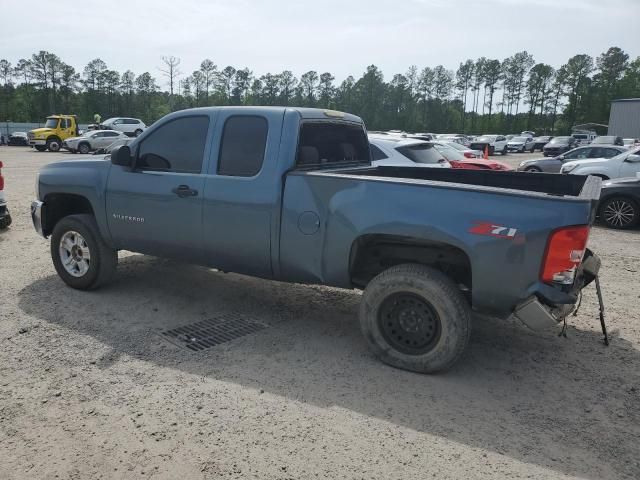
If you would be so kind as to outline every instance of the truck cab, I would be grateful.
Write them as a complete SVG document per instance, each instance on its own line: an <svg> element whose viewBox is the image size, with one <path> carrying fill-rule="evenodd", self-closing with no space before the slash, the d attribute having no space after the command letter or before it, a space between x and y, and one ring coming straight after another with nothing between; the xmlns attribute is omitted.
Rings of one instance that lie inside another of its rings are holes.
<svg viewBox="0 0 640 480"><path fill-rule="evenodd" d="M44 127L35 129L28 132L28 137L29 145L33 146L38 151L43 151L48 150L53 152L57 152L61 149L63 141L71 137L79 136L79 129L76 115L67 115L55 114L47 117Z"/></svg>

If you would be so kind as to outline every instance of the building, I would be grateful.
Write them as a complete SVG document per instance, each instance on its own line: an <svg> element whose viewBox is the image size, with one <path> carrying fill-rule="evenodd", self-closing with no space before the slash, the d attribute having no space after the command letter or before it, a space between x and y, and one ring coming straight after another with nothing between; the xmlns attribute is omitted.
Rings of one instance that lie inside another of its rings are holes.
<svg viewBox="0 0 640 480"><path fill-rule="evenodd" d="M634 98L630 99L612 100L608 128L608 135L614 135L626 138L640 138L640 98Z"/></svg>

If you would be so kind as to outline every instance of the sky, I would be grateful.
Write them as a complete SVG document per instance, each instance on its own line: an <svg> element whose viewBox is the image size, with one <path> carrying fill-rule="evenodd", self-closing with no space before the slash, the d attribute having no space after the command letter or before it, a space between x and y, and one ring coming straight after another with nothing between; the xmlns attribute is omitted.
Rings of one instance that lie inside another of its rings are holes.
<svg viewBox="0 0 640 480"><path fill-rule="evenodd" d="M376 64L389 80L395 73L404 73L411 64L420 67L441 65L454 71L462 60L484 56L501 60L518 51L527 50L537 60L558 67L574 54L585 53L595 57L611 46L619 46L633 58L640 56L640 30L636 22L640 15L640 0L326 0L320 1L284 0L111 0L107 2L58 0L55 5L56 21L44 13L51 10L51 1L31 0L27 6L21 2L0 0L0 56L14 63L40 50L51 51L80 71L91 59L102 58L110 68L122 72L129 69L139 74L147 70L162 83L162 55L181 58L180 71L191 74L204 58L209 58L220 68L229 65L239 68L247 67L257 75L292 70L297 76L309 70L334 73L338 83L348 75L360 76L369 64Z"/></svg>

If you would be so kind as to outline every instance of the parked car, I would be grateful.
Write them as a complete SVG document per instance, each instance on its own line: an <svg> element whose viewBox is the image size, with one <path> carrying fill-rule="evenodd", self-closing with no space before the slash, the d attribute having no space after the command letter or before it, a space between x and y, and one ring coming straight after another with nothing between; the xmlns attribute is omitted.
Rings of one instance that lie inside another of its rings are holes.
<svg viewBox="0 0 640 480"><path fill-rule="evenodd" d="M599 219L606 225L611 228L618 229L627 229L637 226L640 222L640 178L625 178L603 181L598 210Z"/></svg>
<svg viewBox="0 0 640 480"><path fill-rule="evenodd" d="M119 249L184 261L266 279L364 290L358 319L365 338L375 355L391 366L426 373L448 369L464 351L471 333L472 311L501 319L514 318L535 329L554 328L571 310L581 290L596 277L601 262L586 246L601 181L595 177L538 175L515 172L492 173L468 170L371 165L371 151L361 118L340 112L305 108L223 107L181 110L158 120L144 135L112 152L109 162L99 158L49 163L40 170L31 211L35 231L50 241L53 266L66 285L79 290L92 290L108 282L116 271Z"/></svg>
<svg viewBox="0 0 640 480"><path fill-rule="evenodd" d="M469 139L466 135L460 134L441 134L437 136L437 140L455 142L468 147L470 143Z"/></svg>
<svg viewBox="0 0 640 480"><path fill-rule="evenodd" d="M451 147L458 151L467 158L482 158L483 154L480 150L473 150L457 142L449 141L438 141L438 143Z"/></svg>
<svg viewBox="0 0 640 480"><path fill-rule="evenodd" d="M12 222L11 216L8 208L6 199L4 193L4 178L2 174L2 169L3 165L0 160L0 230L8 228Z"/></svg>
<svg viewBox="0 0 640 480"><path fill-rule="evenodd" d="M622 152L618 155L608 159L586 159L573 161L565 163L561 168L561 173L567 173L575 175L592 175L607 179L620 178L636 176L640 169L640 148L636 148Z"/></svg>
<svg viewBox="0 0 640 480"><path fill-rule="evenodd" d="M434 148L433 143L415 139L408 139L398 136L390 135L368 134L372 156L373 164L377 166L402 166L446 168L450 168L451 166L440 152Z"/></svg>
<svg viewBox="0 0 640 480"><path fill-rule="evenodd" d="M543 156L557 156L567 152L571 150L577 146L577 142L575 138L571 136L559 136L551 139L543 148Z"/></svg>
<svg viewBox="0 0 640 480"><path fill-rule="evenodd" d="M640 145L640 139L634 138L623 138L623 140L624 146L631 147L635 146Z"/></svg>
<svg viewBox="0 0 640 480"><path fill-rule="evenodd" d="M28 136L26 132L14 132L9 135L7 145L12 146L29 146L29 141Z"/></svg>
<svg viewBox="0 0 640 480"><path fill-rule="evenodd" d="M533 147L534 143L533 137L525 136L517 136L508 141L507 148L509 152L518 152L523 153L526 151L533 151Z"/></svg>
<svg viewBox="0 0 640 480"><path fill-rule="evenodd" d="M554 137L552 136L540 136L538 137L534 137L531 146L530 152L532 153L536 150L544 151L543 150L544 146Z"/></svg>
<svg viewBox="0 0 640 480"><path fill-rule="evenodd" d="M534 138L535 136L535 132L533 131L522 131L521 134L521 136L525 136L527 137Z"/></svg>
<svg viewBox="0 0 640 480"><path fill-rule="evenodd" d="M86 154L97 149L106 147L118 139L127 138L126 133L110 130L98 130L96 131L88 131L82 136L70 138L63 142L62 147L68 150L72 153L77 153Z"/></svg>
<svg viewBox="0 0 640 480"><path fill-rule="evenodd" d="M530 172L538 172L559 173L563 164L570 161L588 158L611 158L627 150L623 147L615 146L594 146L588 145L576 148L566 153L550 158L542 158L527 160L520 163L518 170Z"/></svg>
<svg viewBox="0 0 640 480"><path fill-rule="evenodd" d="M500 170L502 171L513 170L512 168L504 163L492 159L476 158L468 158L454 147L447 145L448 142L433 142L436 148L450 164L452 168L482 170Z"/></svg>
<svg viewBox="0 0 640 480"><path fill-rule="evenodd" d="M590 144L607 145L613 145L624 146L624 142L621 136L597 136Z"/></svg>
<svg viewBox="0 0 640 480"><path fill-rule="evenodd" d="M106 147L102 147L97 149L92 153L95 155L106 154L110 154L112 150L119 146L126 145L130 144L133 140L133 138L128 137L124 138L121 138L115 141Z"/></svg>
<svg viewBox="0 0 640 480"><path fill-rule="evenodd" d="M488 148L488 154L493 155L496 153L501 153L502 155L506 155L508 151L506 137L501 135L482 135L469 144L470 149L484 151Z"/></svg>
<svg viewBox="0 0 640 480"><path fill-rule="evenodd" d="M101 124L102 128L110 129L122 132L130 136L139 136L147 127L142 120L133 118L115 117L106 120Z"/></svg>

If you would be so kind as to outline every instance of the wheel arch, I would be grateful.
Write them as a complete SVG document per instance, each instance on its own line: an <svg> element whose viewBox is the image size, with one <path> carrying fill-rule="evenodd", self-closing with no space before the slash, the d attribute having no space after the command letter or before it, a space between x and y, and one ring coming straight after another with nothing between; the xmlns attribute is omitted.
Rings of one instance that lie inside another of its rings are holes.
<svg viewBox="0 0 640 480"><path fill-rule="evenodd" d="M349 260L349 273L352 285L363 288L377 275L387 269L400 264L415 263L431 267L445 274L457 284L462 285L470 292L472 288L472 267L470 255L458 246L445 242L388 234L366 234L358 237L352 242Z"/></svg>
<svg viewBox="0 0 640 480"><path fill-rule="evenodd" d="M95 211L89 199L81 195L66 193L50 193L45 196L44 200L45 208L42 221L43 234L47 236L51 234L56 224L63 218L70 215L79 214L89 214L95 217Z"/></svg>

